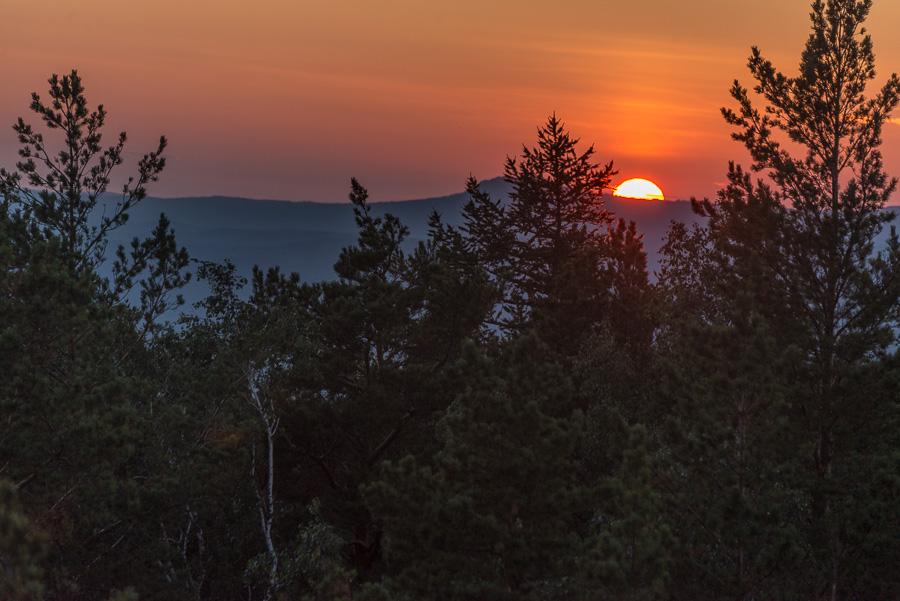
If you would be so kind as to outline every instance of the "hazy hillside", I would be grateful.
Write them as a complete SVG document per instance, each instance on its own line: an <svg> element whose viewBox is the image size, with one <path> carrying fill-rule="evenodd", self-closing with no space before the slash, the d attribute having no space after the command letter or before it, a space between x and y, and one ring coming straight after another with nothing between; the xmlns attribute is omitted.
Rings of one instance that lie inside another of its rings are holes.
<svg viewBox="0 0 900 601"><path fill-rule="evenodd" d="M278 201L223 197L161 199L150 197L134 210L128 225L111 236L110 248L129 242L133 236L146 236L157 223L161 211L172 221L179 243L187 248L193 258L215 261L232 260L242 275L249 276L255 264L265 268L279 266L284 272L298 272L303 280L312 282L334 279L333 266L342 248L356 243L357 234L351 204ZM616 217L635 221L643 237L651 279L658 266L658 253L671 221L697 222L688 201L645 201L619 198L606 195L605 205ZM456 225L462 224L461 209L469 197L464 191L450 196L418 200L372 203L372 212L377 215L392 213L410 228L409 249L426 237L428 216L434 209L447 224ZM508 193L509 187L501 177L482 183L493 198ZM204 286L192 283L184 293L188 303L200 300L207 292ZM885 230L878 239L882 245L888 234Z"/></svg>
<svg viewBox="0 0 900 601"><path fill-rule="evenodd" d="M172 222L179 244L185 246L193 258L216 261L230 259L243 275L249 275L254 265L265 267L280 266L284 272L297 272L305 281L320 281L334 278L332 267L342 248L355 243L357 234L350 203L336 204L258 200L224 197L162 199L150 197L134 210L128 225L112 235L111 248L120 243L126 244L134 236L145 236L156 225L160 212L164 212ZM657 202L630 200L606 196L606 206L618 217L636 221L643 234L652 272L657 266L656 254L671 220L692 222L695 218L687 201ZM461 224L461 209L469 197L465 192L444 197L405 201L372 203L374 214L392 213L411 229L410 247L427 236L427 218L434 209L447 224ZM501 177L483 182L483 187L494 197L506 194L510 188ZM186 295L189 301L199 300L205 293L203 287L191 286Z"/></svg>

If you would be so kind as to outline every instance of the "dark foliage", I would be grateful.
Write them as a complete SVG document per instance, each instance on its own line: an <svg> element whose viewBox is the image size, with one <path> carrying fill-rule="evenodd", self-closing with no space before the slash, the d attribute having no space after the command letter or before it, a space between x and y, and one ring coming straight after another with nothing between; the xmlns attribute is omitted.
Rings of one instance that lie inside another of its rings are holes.
<svg viewBox="0 0 900 601"><path fill-rule="evenodd" d="M414 599L890 599L899 596L900 482L897 339L900 298L900 241L892 231L879 251L874 243L892 216L882 209L897 183L884 173L879 148L883 126L900 99L900 81L893 75L873 99L863 95L875 73L871 42L862 29L871 1L815 0L810 34L796 78L782 75L754 48L749 63L755 86L731 88L737 108L722 111L752 159L749 172L733 162L718 199L693 202L703 221L691 229L674 223L665 244L658 283L650 284L638 226L610 215L601 198L615 171L579 145L554 114L538 131L537 144L504 164L511 196L493 200L470 178L461 229L432 214L427 238L413 247L401 219L372 211L366 190L353 179L350 195L358 238L336 257L334 280L310 284L273 266L244 279L231 262L195 264L210 295L169 323L189 261L164 215L147 238L113 250L106 246L165 166L165 141L143 158L111 207L101 205L124 154L124 133L110 148L100 145L105 110L89 110L78 73L50 78L50 100L32 99L46 134L19 120L13 128L23 147L15 171L0 170L0 596L12 599L294 599L324 601Z"/></svg>

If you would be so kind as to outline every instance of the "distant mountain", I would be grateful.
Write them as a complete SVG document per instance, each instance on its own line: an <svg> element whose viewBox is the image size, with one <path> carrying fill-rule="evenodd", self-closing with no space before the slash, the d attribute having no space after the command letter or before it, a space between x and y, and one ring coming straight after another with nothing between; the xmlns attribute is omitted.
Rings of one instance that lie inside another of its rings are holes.
<svg viewBox="0 0 900 601"><path fill-rule="evenodd" d="M128 225L113 233L110 248L127 243L135 236L146 237L155 226L162 211L166 214L175 230L178 243L186 247L193 258L214 261L231 260L242 275L249 276L255 264L264 268L280 266L283 272L297 272L303 280L313 282L334 279L333 266L343 248L356 243L357 232L350 204L274 201L224 197L184 198L165 199L149 197L132 212ZM693 222L697 220L687 201L642 201L605 196L605 205L617 217L636 222L639 232L643 233L651 272L658 267L657 255L670 221ZM418 200L372 203L371 208L374 215L395 214L410 230L410 248L427 237L427 221L431 211L437 211L447 224L461 225L461 209L469 197L464 191L450 196ZM511 188L501 177L481 183L494 199L507 194ZM184 296L191 303L207 294L203 286L192 284Z"/></svg>

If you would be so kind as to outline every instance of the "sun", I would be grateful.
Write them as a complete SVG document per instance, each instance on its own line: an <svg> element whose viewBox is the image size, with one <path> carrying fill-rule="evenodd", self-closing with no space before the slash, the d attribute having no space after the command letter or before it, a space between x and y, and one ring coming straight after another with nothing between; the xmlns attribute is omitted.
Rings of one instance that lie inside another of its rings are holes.
<svg viewBox="0 0 900 601"><path fill-rule="evenodd" d="M664 196L662 190L655 184L648 180L640 178L634 178L624 182L614 189L614 196L629 198L649 200L664 200Z"/></svg>

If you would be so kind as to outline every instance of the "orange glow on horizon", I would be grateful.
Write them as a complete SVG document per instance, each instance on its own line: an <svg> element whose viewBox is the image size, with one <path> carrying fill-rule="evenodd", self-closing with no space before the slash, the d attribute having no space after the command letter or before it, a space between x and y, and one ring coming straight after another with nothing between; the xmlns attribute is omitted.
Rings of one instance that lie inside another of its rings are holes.
<svg viewBox="0 0 900 601"><path fill-rule="evenodd" d="M47 99L47 77L77 69L83 79L90 108L102 103L109 112L103 145L122 131L129 133L125 163L115 174L130 175L136 162L165 134L169 141L167 168L148 190L152 196L228 196L346 203L350 177L357 177L376 201L430 198L461 192L469 174L485 180L502 175L504 159L533 144L535 131L554 111L584 145L595 144L599 159L664 180L668 198L715 197L730 160L747 163L746 151L733 141L719 110L732 104L728 92L734 79L753 85L745 64L753 44L789 77L809 33L809 2L765 2L756 10L717 0L662 1L564 0L548 12L542 3L458 1L450 4L393 0L382 2L299 3L288 0L221 0L212 11L201 2L174 0L140 3L83 0L49 12L39 3L9 2L4 16L11 26L0 39L6 93L0 96L0 167L14 168L19 143L10 126L20 117L40 128L40 118L28 110L32 91ZM892 72L900 62L900 41L893 30L900 17L900 2L878 1L866 25L873 38L880 75ZM885 125L883 153L887 172L900 175L900 125L893 121Z"/></svg>
<svg viewBox="0 0 900 601"><path fill-rule="evenodd" d="M661 201L666 200L662 191L656 184L648 180L640 178L634 178L626 181L615 188L613 194L619 197L646 200L654 200Z"/></svg>

